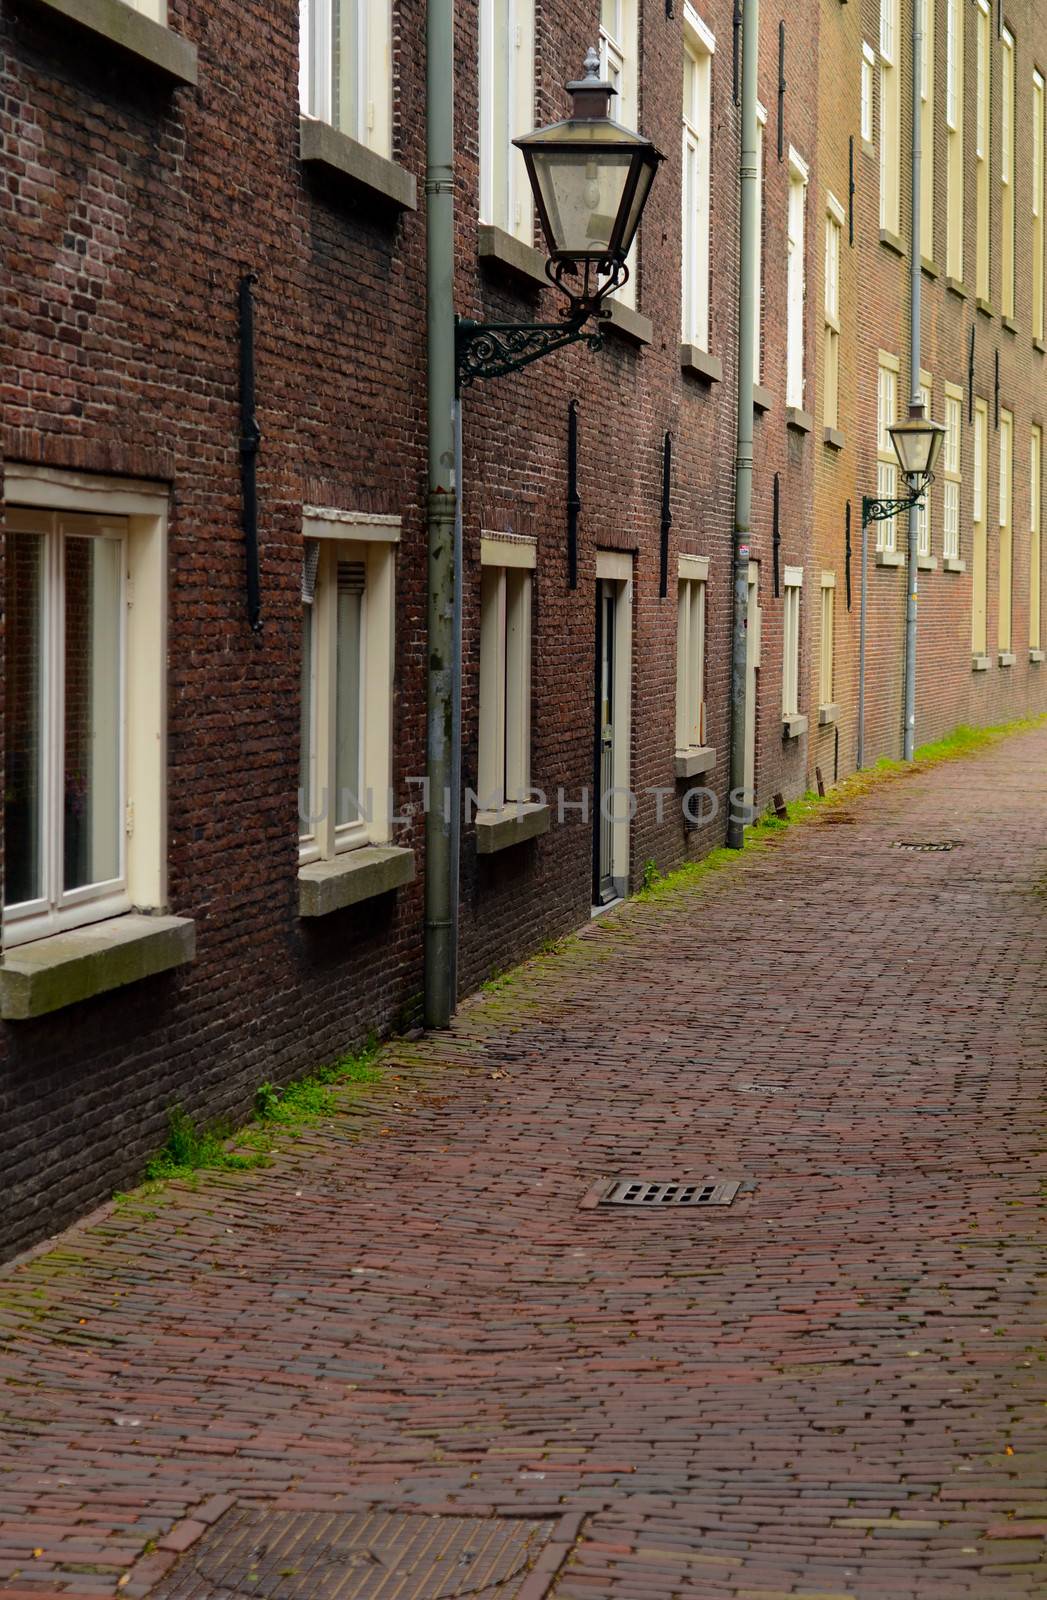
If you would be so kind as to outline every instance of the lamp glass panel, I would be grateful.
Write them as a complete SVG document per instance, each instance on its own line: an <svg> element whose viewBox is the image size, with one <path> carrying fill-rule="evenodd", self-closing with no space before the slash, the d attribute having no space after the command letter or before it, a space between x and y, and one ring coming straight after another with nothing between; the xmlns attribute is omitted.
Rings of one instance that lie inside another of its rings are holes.
<svg viewBox="0 0 1047 1600"><path fill-rule="evenodd" d="M533 152L534 168L551 235L547 242L552 253L578 258L606 256L614 238L618 216L630 171L633 152L627 149L617 152L547 149Z"/></svg>

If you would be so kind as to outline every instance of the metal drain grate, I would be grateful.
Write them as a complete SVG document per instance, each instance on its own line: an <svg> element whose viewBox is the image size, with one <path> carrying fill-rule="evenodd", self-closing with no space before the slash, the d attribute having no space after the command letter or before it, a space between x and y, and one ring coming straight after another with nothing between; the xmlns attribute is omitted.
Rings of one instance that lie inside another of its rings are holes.
<svg viewBox="0 0 1047 1600"><path fill-rule="evenodd" d="M630 1207L640 1209L668 1207L725 1206L732 1203L740 1187L740 1182L709 1178L681 1178L669 1181L622 1175L602 1180L591 1189L582 1202L583 1208L591 1209L600 1206Z"/></svg>
<svg viewBox="0 0 1047 1600"><path fill-rule="evenodd" d="M941 841L895 841L895 847L908 852L938 853L951 851L959 847L962 842L957 840L943 840Z"/></svg>
<svg viewBox="0 0 1047 1600"><path fill-rule="evenodd" d="M550 1521L370 1511L356 1513L278 1512L256 1507L235 1507L218 1520L153 1592L157 1600L314 1600L515 1600L558 1523Z"/></svg>

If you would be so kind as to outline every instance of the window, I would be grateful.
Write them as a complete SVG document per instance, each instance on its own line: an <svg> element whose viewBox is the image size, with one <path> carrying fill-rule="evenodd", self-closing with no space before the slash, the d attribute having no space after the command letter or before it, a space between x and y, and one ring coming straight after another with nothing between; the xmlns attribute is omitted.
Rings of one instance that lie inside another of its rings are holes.
<svg viewBox="0 0 1047 1600"><path fill-rule="evenodd" d="M834 705L834 618L836 577L834 573L823 572L821 576L821 624L819 670L819 700L821 709L827 710Z"/></svg>
<svg viewBox="0 0 1047 1600"><path fill-rule="evenodd" d="M753 261L754 383L760 384L762 361L762 253L764 202L764 152L767 115L765 108L758 103L757 116L756 226Z"/></svg>
<svg viewBox="0 0 1047 1600"><path fill-rule="evenodd" d="M150 17L165 26L167 22L167 7L166 0L124 0L132 8Z"/></svg>
<svg viewBox="0 0 1047 1600"><path fill-rule="evenodd" d="M984 657L987 650L987 536L988 492L988 409L985 400L975 400L973 443L972 560L972 650L977 657Z"/></svg>
<svg viewBox="0 0 1047 1600"><path fill-rule="evenodd" d="M921 146L921 219L920 223L922 256L930 261L934 259L934 104L935 82L934 58L935 38L935 21L933 0L920 0L923 44L921 55L920 112Z"/></svg>
<svg viewBox="0 0 1047 1600"><path fill-rule="evenodd" d="M483 811L497 811L527 802L530 789L531 625L533 577L537 549L533 541L509 536L485 536L482 542L479 702L478 798Z"/></svg>
<svg viewBox="0 0 1047 1600"><path fill-rule="evenodd" d="M897 52L899 33L899 0L880 0L880 227L896 236L900 233L900 166L901 114L899 61Z"/></svg>
<svg viewBox="0 0 1047 1600"><path fill-rule="evenodd" d="M962 475L962 393L954 387L947 385L945 403L944 486L943 559L957 562L960 558L960 510Z"/></svg>
<svg viewBox="0 0 1047 1600"><path fill-rule="evenodd" d="M513 139L532 130L534 122L534 0L481 0L479 16L480 44L480 190L481 220L500 228L528 244L533 244L533 201L521 153L511 144Z"/></svg>
<svg viewBox="0 0 1047 1600"><path fill-rule="evenodd" d="M299 809L301 862L334 859L338 854L366 844L387 842L391 833L391 761L394 575L394 543L399 535L399 521L306 507L304 522Z"/></svg>
<svg viewBox="0 0 1047 1600"><path fill-rule="evenodd" d="M999 515L999 576L998 647L1001 653L1011 652L1012 645L1013 510L1013 418L1009 412L1000 411Z"/></svg>
<svg viewBox="0 0 1047 1600"><path fill-rule="evenodd" d="M889 432L897 418L898 365L896 358L884 355L881 351L878 372L878 395L877 496L882 499L897 498L897 458ZM876 523L876 551L883 553L894 553L896 549L896 517Z"/></svg>
<svg viewBox="0 0 1047 1600"><path fill-rule="evenodd" d="M823 363L824 424L827 429L837 429L839 420L840 344L840 267L844 211L834 197L829 195L825 227L824 357Z"/></svg>
<svg viewBox="0 0 1047 1600"><path fill-rule="evenodd" d="M861 139L871 145L874 140L874 79L876 59L875 51L867 42L863 42L861 70Z"/></svg>
<svg viewBox="0 0 1047 1600"><path fill-rule="evenodd" d="M803 409L805 393L804 333L805 271L805 227L808 172L806 166L794 150L790 150L789 165L789 200L787 246L787 351L786 405Z"/></svg>
<svg viewBox="0 0 1047 1600"><path fill-rule="evenodd" d="M946 174L947 186L947 274L958 282L962 282L964 269L964 19L963 0L946 0L946 120L947 142Z"/></svg>
<svg viewBox="0 0 1047 1600"><path fill-rule="evenodd" d="M990 278L991 259L989 225L990 203L989 163L991 138L991 39L989 0L977 0L976 121L976 293L979 300L988 301L991 293Z"/></svg>
<svg viewBox="0 0 1047 1600"><path fill-rule="evenodd" d="M1016 219L1015 196L1015 49L1013 36L1004 28L1001 34L1001 282L1002 315L1013 319L1015 309L1015 223Z"/></svg>
<svg viewBox="0 0 1047 1600"><path fill-rule="evenodd" d="M683 98L682 232L683 282L682 286L683 342L707 351L709 346L710 210L710 135L712 54L707 36L687 27L684 37Z"/></svg>
<svg viewBox="0 0 1047 1600"><path fill-rule="evenodd" d="M6 667L1 693L5 729L4 808L6 859L3 942L11 946L128 912L162 907L166 900L164 819L165 757L166 567L166 499L97 479L92 489L82 489L76 476L8 466L5 586Z"/></svg>
<svg viewBox="0 0 1047 1600"><path fill-rule="evenodd" d="M924 495L917 513L918 557L930 560L932 554L930 489L928 488ZM931 378L922 371L918 394L924 409L924 416L929 419L932 415L932 397Z"/></svg>
<svg viewBox="0 0 1047 1600"><path fill-rule="evenodd" d="M639 112L637 0L601 0L599 43L600 64L603 77L616 89L616 97L612 99L611 116L628 128L637 128ZM630 306L636 306L636 279L633 275L614 298ZM636 247L635 243L629 259L630 272L635 272Z"/></svg>
<svg viewBox="0 0 1047 1600"><path fill-rule="evenodd" d="M1045 191L1044 176L1045 104L1045 79L1036 70L1033 75L1032 133L1032 336L1042 341L1045 334L1045 269L1044 224Z"/></svg>
<svg viewBox="0 0 1047 1600"><path fill-rule="evenodd" d="M300 0L300 101L302 114L329 124L388 159L392 153L391 0Z"/></svg>
<svg viewBox="0 0 1047 1600"><path fill-rule="evenodd" d="M1033 425L1030 438L1030 598L1029 625L1029 646L1034 650L1040 649L1041 635L1042 581L1042 543L1041 538L1043 435L1040 425Z"/></svg>
<svg viewBox="0 0 1047 1600"><path fill-rule="evenodd" d="M676 736L677 754L683 754L706 747L705 664L706 602L708 558L680 556L679 562L678 590Z"/></svg>
<svg viewBox="0 0 1047 1600"><path fill-rule="evenodd" d="M802 568L786 566L784 570L783 593L783 643L782 698L783 719L788 720L799 715L800 655L800 608L803 576Z"/></svg>

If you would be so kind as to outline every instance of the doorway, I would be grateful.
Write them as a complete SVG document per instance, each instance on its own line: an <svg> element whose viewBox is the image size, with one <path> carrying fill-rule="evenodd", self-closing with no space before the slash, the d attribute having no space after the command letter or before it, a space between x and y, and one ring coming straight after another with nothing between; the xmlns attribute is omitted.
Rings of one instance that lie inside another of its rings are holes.
<svg viewBox="0 0 1047 1600"><path fill-rule="evenodd" d="M594 737L593 868L592 901L600 909L625 896L628 890L630 821L633 808L630 795L632 556L615 552L597 552Z"/></svg>

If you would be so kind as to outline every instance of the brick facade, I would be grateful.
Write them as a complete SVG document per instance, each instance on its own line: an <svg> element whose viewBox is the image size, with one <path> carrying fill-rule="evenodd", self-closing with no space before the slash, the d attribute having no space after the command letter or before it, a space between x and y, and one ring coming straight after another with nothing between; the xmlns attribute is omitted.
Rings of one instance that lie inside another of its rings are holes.
<svg viewBox="0 0 1047 1600"><path fill-rule="evenodd" d="M421 0L394 3L394 161L418 181L417 211L299 161L297 4L236 8L205 0L172 3L169 26L199 48L199 86L180 88L36 0L5 9L2 215L10 309L1 329L4 462L148 481L169 495L168 865L170 909L197 924L194 963L31 1022L0 1024L0 1150L8 1184L2 1244L15 1251L135 1177L176 1102L197 1116L244 1114L260 1081L282 1081L419 1015L424 856L416 777L425 764L424 14ZM722 0L698 8L714 40L710 351L723 365L716 382L680 370L681 6L643 0L639 126L666 155L641 231L636 316L609 330L601 353L568 349L513 377L472 386L464 395L463 782L476 787L480 531L524 533L538 541L533 625L532 778L553 799L592 786L596 550L633 556L632 784L639 797L628 862L634 886L650 859L664 869L721 842L724 820L685 828L673 773L677 555L709 557L706 697L716 770L700 778L723 800L727 789L737 322L739 112L733 96L733 6ZM771 402L756 424L753 558L759 562L763 628L756 758L759 797L802 791L816 762L827 775L854 767L856 612L836 607L840 729L782 739L781 601L772 595L774 477L779 476L780 563L803 566L801 702L817 694L817 578L822 565L841 570L842 505L875 481L875 350L886 338L905 357L906 266L878 242L875 162L862 154L856 196L856 250L845 252L841 452L823 446L818 392L825 188L847 200L847 139L855 121L861 36L876 39L874 6L763 6L759 96L768 112L764 157L761 381ZM398 515L393 790L418 871L413 884L324 918L299 919L296 882L302 506ZM592 827L571 810L542 838L487 857L463 834L460 982L464 990L590 914ZM971 680L968 575L935 572L921 620L920 736L1047 706L1029 655ZM478 257L477 6L460 4L457 37L457 307L462 314L507 321L552 315L554 299L526 274ZM1036 412L1043 356L1031 346L1021 264L1017 334L928 278L926 360L936 383L965 380L967 326L977 320L976 388L992 400L994 346L1020 442ZM255 271L263 633L246 626L239 470L237 284ZM807 162L806 432L787 422L785 401L786 228L790 147ZM869 757L898 753L903 577L871 571ZM595 5L541 0L536 16L537 121L565 113L564 89L597 31ZM579 426L579 582L566 584L567 416L576 400ZM667 431L674 445L668 598L659 597L662 448ZM1032 2L1016 9L1021 150L1033 38L1047 48ZM1016 465L1015 640L1024 638L1023 487ZM778 156L779 21L786 21L782 160Z"/></svg>

